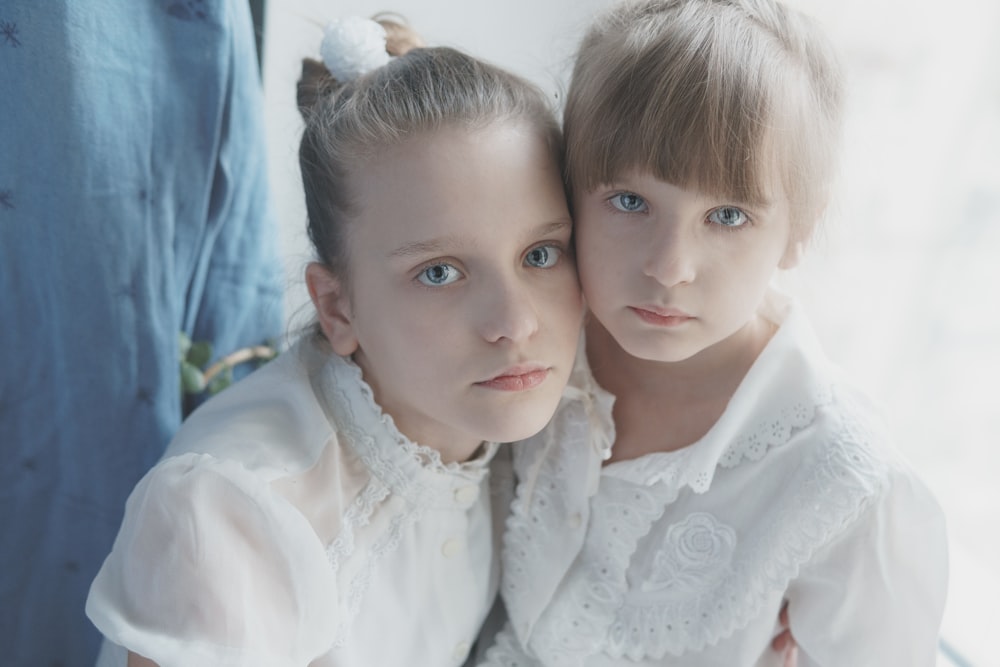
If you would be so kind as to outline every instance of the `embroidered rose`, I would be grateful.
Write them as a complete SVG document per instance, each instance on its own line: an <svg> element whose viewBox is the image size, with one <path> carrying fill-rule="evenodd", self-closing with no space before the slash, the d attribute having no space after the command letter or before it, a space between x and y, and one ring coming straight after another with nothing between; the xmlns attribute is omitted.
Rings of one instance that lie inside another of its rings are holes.
<svg viewBox="0 0 1000 667"><path fill-rule="evenodd" d="M708 513L693 513L681 522L670 526L654 559L652 570L642 585L642 590L646 592L667 590L688 595L700 595L717 585L727 576L737 540L735 530L721 523Z"/></svg>

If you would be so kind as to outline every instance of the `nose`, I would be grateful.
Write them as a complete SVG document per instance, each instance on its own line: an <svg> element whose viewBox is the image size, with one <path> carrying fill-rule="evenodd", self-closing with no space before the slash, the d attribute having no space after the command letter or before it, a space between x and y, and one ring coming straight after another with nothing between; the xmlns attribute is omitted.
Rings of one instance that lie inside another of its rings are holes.
<svg viewBox="0 0 1000 667"><path fill-rule="evenodd" d="M661 225L655 230L646 247L646 257L643 267L643 272L663 285L669 287L691 283L695 276L695 245L680 225L667 223Z"/></svg>
<svg viewBox="0 0 1000 667"><path fill-rule="evenodd" d="M482 298L477 300L479 326L481 335L489 342L499 342L505 339L514 342L521 342L530 338L539 330L539 321L537 309L532 297L530 285L515 279L499 279L491 282Z"/></svg>

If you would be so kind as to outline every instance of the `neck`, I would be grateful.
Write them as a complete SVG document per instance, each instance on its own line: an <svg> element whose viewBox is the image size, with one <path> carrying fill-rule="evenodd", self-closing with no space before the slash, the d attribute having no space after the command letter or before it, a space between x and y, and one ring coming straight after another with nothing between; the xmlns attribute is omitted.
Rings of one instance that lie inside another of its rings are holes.
<svg viewBox="0 0 1000 667"><path fill-rule="evenodd" d="M610 462L636 458L654 452L675 451L699 441L720 418L739 384L770 337L771 327L752 323L726 340L710 347L687 359L675 362L656 362L633 357L623 350L601 324L592 318L587 325L587 355L597 383L616 396L613 413L617 435Z"/></svg>
<svg viewBox="0 0 1000 667"><path fill-rule="evenodd" d="M480 455L485 446L485 442L479 441L474 443L464 443L458 444L454 443L450 446L439 447L429 444L427 446L439 452L442 463L446 464L455 463L462 463L475 458Z"/></svg>

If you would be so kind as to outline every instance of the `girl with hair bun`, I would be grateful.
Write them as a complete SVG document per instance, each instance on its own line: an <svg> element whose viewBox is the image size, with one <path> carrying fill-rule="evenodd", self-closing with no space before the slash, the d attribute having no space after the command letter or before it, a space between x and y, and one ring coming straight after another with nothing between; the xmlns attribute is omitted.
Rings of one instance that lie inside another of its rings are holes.
<svg viewBox="0 0 1000 667"><path fill-rule="evenodd" d="M321 62L305 61L297 97L306 124L299 152L315 261L306 268L306 283L317 312L316 326L278 358L206 403L184 424L162 459L134 488L117 540L91 588L86 613L106 637L99 665L338 667L462 665L495 596L499 579L493 514L507 511L500 485L494 498L488 472L502 442L524 439L542 428L554 412L572 367L583 309L570 247L571 223L561 179L561 134L542 93L520 78L449 48L420 48L420 38L392 18L350 19L327 26Z"/></svg>

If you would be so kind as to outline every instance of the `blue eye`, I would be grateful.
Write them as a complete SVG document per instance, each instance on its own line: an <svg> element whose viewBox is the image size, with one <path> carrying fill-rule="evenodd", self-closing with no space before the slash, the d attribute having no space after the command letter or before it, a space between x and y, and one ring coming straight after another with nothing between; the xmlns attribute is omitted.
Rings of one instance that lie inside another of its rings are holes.
<svg viewBox="0 0 1000 667"><path fill-rule="evenodd" d="M646 202L642 197L634 193L628 192L622 192L611 197L610 202L613 207L620 211L628 213L641 212L646 210Z"/></svg>
<svg viewBox="0 0 1000 667"><path fill-rule="evenodd" d="M432 287L447 285L452 283L459 279L462 275L460 271L451 265L442 263L429 266L422 270L417 278L422 284Z"/></svg>
<svg viewBox="0 0 1000 667"><path fill-rule="evenodd" d="M709 221L728 228L734 228L741 227L749 221L748 216L741 209L730 206L724 206L710 212L708 216Z"/></svg>
<svg viewBox="0 0 1000 667"><path fill-rule="evenodd" d="M529 251L525 258L525 262L531 266L537 268L550 268L557 263L562 253L561 249L552 245L543 245L534 248Z"/></svg>

